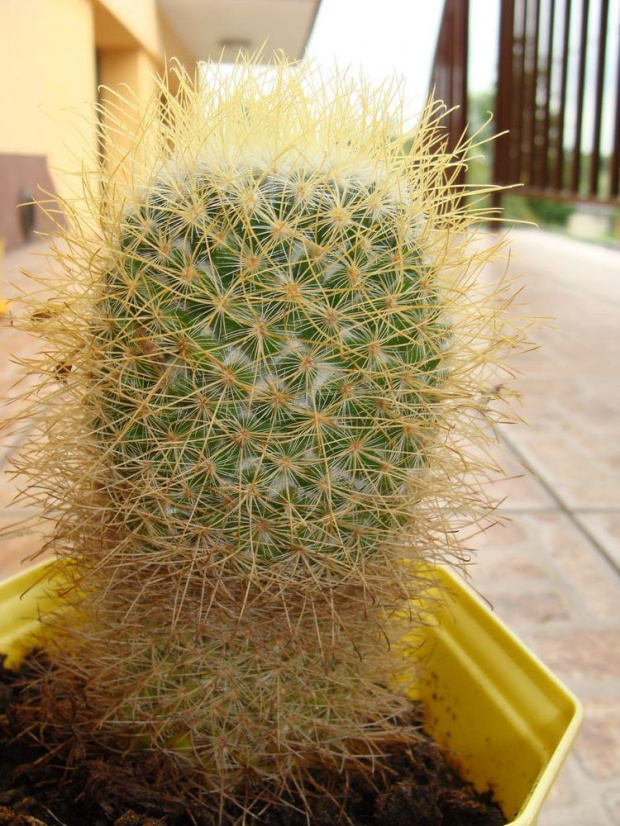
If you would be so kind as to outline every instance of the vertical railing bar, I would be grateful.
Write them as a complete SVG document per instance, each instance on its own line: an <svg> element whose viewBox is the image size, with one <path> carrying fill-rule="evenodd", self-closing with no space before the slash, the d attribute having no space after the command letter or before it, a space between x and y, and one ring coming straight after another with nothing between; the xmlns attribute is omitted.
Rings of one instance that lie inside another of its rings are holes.
<svg viewBox="0 0 620 826"><path fill-rule="evenodd" d="M456 58L457 54L457 0L450 0L450 10L449 37L448 41L449 45L449 63L451 68L450 75L450 101L457 106L461 105L459 94L458 86L456 82L457 78L458 66ZM450 151L454 149L456 143L459 124L459 109L454 109L451 115Z"/></svg>
<svg viewBox="0 0 620 826"><path fill-rule="evenodd" d="M459 107L459 137L464 133L467 127L468 111L468 41L469 19L469 0L461 0L456 6L457 11L454 21L456 38L455 39L456 54L455 65L459 73L457 77Z"/></svg>
<svg viewBox="0 0 620 826"><path fill-rule="evenodd" d="M511 117L513 69L514 33L515 0L502 0L501 5L499 36L499 54L497 76L497 85L495 106L496 120L496 130L500 133L511 128ZM510 134L501 136L495 141L494 170L494 183L505 184L509 182L508 176L510 155Z"/></svg>
<svg viewBox="0 0 620 826"><path fill-rule="evenodd" d="M517 84L518 94L515 95L514 106L514 110L517 116L511 120L514 127L514 137L511 143L511 172L510 177L512 182L518 182L521 178L521 163L523 131L524 87L526 39L527 11L527 6L528 0L521 0L521 49L519 75L519 80Z"/></svg>
<svg viewBox="0 0 620 826"><path fill-rule="evenodd" d="M452 0L446 0L444 23L442 51L442 63L445 68L445 93L443 96L443 100L448 102L449 108L452 104L453 98L452 78L453 68L451 58L451 28ZM450 114L447 119L448 137L450 143L452 139L452 115Z"/></svg>
<svg viewBox="0 0 620 826"><path fill-rule="evenodd" d="M495 144L493 181L497 184L524 183L522 192L537 197L573 198L580 195L600 203L617 203L620 187L620 57L616 69L614 137L609 164L610 176L609 193L601 191L601 168L604 162L603 129L611 78L608 77L610 1L601 0L596 8L591 1L555 0L501 0L499 33L497 92L495 102L497 131L509 130L510 137ZM441 143L453 151L467 130L469 21L469 0L446 0L431 79L437 94L453 111L446 122ZM573 33L578 41L576 90L569 103L569 65ZM569 170L565 143L567 112L576 109L572 164ZM593 119L591 160L586 176L582 152L592 113ZM591 109L586 110L586 81L589 87L591 66L595 87ZM589 28L597 28L597 54L592 54L594 44L588 42ZM581 31L575 33L574 26L578 7L581 15ZM455 194L465 180L459 170ZM600 12L600 20L593 16L593 8ZM492 203L499 206L500 200L497 193Z"/></svg>
<svg viewBox="0 0 620 826"><path fill-rule="evenodd" d="M614 139L610 164L610 198L617 198L620 193L620 93L620 48L619 51L616 78L615 124L614 127Z"/></svg>
<svg viewBox="0 0 620 826"><path fill-rule="evenodd" d="M571 6L572 0L566 0L562 52L561 86L560 95L560 107L558 116L557 139L558 154L557 156L553 179L553 185L556 190L561 191L564 189L564 166L565 162L564 139L564 133L566 109L566 104L568 77L568 63L570 47L570 36Z"/></svg>
<svg viewBox="0 0 620 826"><path fill-rule="evenodd" d="M462 126L461 135L464 135L468 127L469 111L469 102L468 98L469 80L468 63L469 49L469 35L470 5L469 0L464 0L460 6L462 16L461 39L461 122ZM466 170L464 165L460 173L460 182L464 187L466 180Z"/></svg>
<svg viewBox="0 0 620 826"><path fill-rule="evenodd" d="M534 13L533 60L530 84L529 127L530 125L529 133L528 180L529 185L536 185L535 173L538 150L537 138L538 136L537 103L538 69L540 25L540 0L534 0Z"/></svg>
<svg viewBox="0 0 620 826"><path fill-rule="evenodd" d="M578 195L580 190L581 158L581 154L583 123L583 114L585 87L585 79L587 52L587 44L590 0L583 0L582 4L581 31L578 85L576 105L576 125L571 182L571 190Z"/></svg>
<svg viewBox="0 0 620 826"><path fill-rule="evenodd" d="M454 23L455 10L454 6L455 0L448 0L448 5L449 11L447 27L448 61L450 68L450 96L449 98L451 106L458 105L459 101L456 95L455 78L456 65L454 59L454 42L456 31ZM454 138L457 128L457 115L455 110L450 113L450 152L454 147Z"/></svg>
<svg viewBox="0 0 620 826"><path fill-rule="evenodd" d="M467 74L468 42L469 0L445 0L439 34L434 58L429 95L434 91L436 100L443 100L448 108L453 110L444 120L444 131L441 140L442 145L449 151L454 151L467 127L467 105L468 79ZM455 184L459 188L465 183L465 168L459 170Z"/></svg>
<svg viewBox="0 0 620 826"><path fill-rule="evenodd" d="M446 27L443 32L441 58L442 86L442 99L449 101L451 92L451 73L452 69L449 60L449 10L448 8L450 0L448 0L446 15Z"/></svg>
<svg viewBox="0 0 620 826"><path fill-rule="evenodd" d="M443 29L438 44L435 68L435 75L437 87L436 93L443 98L444 87L445 81L444 77L443 60L444 38Z"/></svg>
<svg viewBox="0 0 620 826"><path fill-rule="evenodd" d="M550 0L549 14L548 19L549 33L547 44L547 57L545 77L545 104L543 130L544 130L544 141L542 147L542 163L540 173L540 184L543 188L547 188L549 184L549 161L550 139L550 111L553 75L553 61L554 41L555 19L555 8L556 0Z"/></svg>
<svg viewBox="0 0 620 826"><path fill-rule="evenodd" d="M521 157L518 180L529 186L529 165L531 149L531 105L530 107L532 73L531 68L531 30L532 4L537 0L528 0L528 7L525 21L524 38L524 57L522 81L523 86L522 121Z"/></svg>
<svg viewBox="0 0 620 826"><path fill-rule="evenodd" d="M603 111L603 99L608 25L609 17L609 0L601 0L599 35L598 44L598 59L596 83L596 95L594 129L590 171L590 196L598 196L599 188L600 156L600 148Z"/></svg>
<svg viewBox="0 0 620 826"><path fill-rule="evenodd" d="M435 99L442 99L441 88L441 74L439 70L444 37L447 3L445 3L438 37L433 58L433 65L431 75L431 79L429 91L429 95L434 92Z"/></svg>

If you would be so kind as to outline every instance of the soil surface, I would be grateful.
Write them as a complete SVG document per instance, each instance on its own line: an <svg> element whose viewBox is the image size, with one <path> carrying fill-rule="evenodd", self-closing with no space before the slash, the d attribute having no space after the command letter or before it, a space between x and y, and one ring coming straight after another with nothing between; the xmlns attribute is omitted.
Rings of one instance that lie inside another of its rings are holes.
<svg viewBox="0 0 620 826"><path fill-rule="evenodd" d="M14 711L20 701L19 681L29 672L27 662L19 675L0 668L0 826L208 826L234 824L240 814L231 812L220 821L207 811L163 795L154 787L147 793L142 782L139 793L132 785L132 777L141 778L145 767L127 760L121 765L105 754L98 760L85 760L76 770L68 772L44 757L47 753L42 748L14 739ZM347 790L341 777L320 777L321 784L330 788L332 797L314 797L310 821L290 806L273 807L252 821L257 826L327 826L339 824L357 826L502 826L508 822L490 793L479 794L453 770L441 750L430 738L423 736L414 746L405 748L397 744L391 749L389 766L393 773L378 789L362 777L350 782ZM419 716L419 710L414 708L412 713Z"/></svg>

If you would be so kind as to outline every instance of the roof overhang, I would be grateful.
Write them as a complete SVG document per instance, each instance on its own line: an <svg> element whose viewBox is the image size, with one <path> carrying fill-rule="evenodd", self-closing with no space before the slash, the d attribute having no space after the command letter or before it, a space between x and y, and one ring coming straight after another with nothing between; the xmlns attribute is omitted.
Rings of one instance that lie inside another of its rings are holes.
<svg viewBox="0 0 620 826"><path fill-rule="evenodd" d="M157 0L160 10L170 28L178 38L198 60L214 60L233 61L239 52L252 53L264 46L264 55L266 62L275 50L281 50L290 60L302 59L321 0Z"/></svg>

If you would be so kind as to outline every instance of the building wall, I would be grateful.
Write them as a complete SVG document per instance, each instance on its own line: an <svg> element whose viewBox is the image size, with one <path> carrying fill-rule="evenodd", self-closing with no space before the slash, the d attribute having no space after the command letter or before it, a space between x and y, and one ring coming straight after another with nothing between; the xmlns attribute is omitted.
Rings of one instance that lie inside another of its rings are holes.
<svg viewBox="0 0 620 826"><path fill-rule="evenodd" d="M4 0L0 5L0 154L14 154L46 157L56 186L60 181L56 169L68 169L75 165L75 155L83 144L94 148L96 138L95 123L89 108L96 99L95 37L93 7L90 0ZM75 110L85 118L80 125L82 136L67 127L67 110Z"/></svg>
<svg viewBox="0 0 620 826"><path fill-rule="evenodd" d="M99 50L99 67L100 99L104 109L103 151L108 174L118 177L131 173L131 168L123 161L131 144L131 124L137 124L136 105L150 98L157 88L155 76L159 66L146 51L139 49ZM124 129L122 124L129 125L129 132ZM115 127L120 120L121 127ZM127 87L132 91L129 95Z"/></svg>
<svg viewBox="0 0 620 826"><path fill-rule="evenodd" d="M156 87L151 75L163 67L165 56L175 56L187 63L193 63L193 58L160 18L155 0L0 0L0 190L4 191L0 204L0 237L6 240L9 247L24 241L24 236L15 212L15 203L21 190L36 190L37 181L67 196L76 182L75 177L63 177L62 172L76 170L85 157L92 158L99 148L97 140L97 120L93 105L98 100L97 85L102 84L121 90L126 84L141 101L147 99ZM109 135L102 145L110 154L108 163L115 162L122 147ZM101 99L104 105L111 95L103 89Z"/></svg>
<svg viewBox="0 0 620 826"><path fill-rule="evenodd" d="M164 56L177 58L188 66L194 63L195 58L180 39L172 31L159 12L155 0L95 0L95 9L98 27L98 44L103 45L106 38L111 35L114 40L114 47L121 48L129 45L129 39L133 39L155 62L161 62ZM107 28L116 29L116 33L103 31ZM124 30L124 35L120 35L119 26ZM106 26L105 21L110 25Z"/></svg>

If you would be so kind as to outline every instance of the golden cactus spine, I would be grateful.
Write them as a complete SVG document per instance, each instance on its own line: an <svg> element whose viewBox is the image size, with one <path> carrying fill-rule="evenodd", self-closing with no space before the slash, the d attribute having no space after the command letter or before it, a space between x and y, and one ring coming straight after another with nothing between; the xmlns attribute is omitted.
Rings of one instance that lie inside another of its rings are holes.
<svg viewBox="0 0 620 826"><path fill-rule="evenodd" d="M57 526L54 542L72 586L61 595L65 609L49 619L49 705L36 711L48 737L82 749L137 743L167 770L168 784L226 800L245 799L258 778L279 788L302 787L314 766L328 764L351 770L374 764L386 739L415 736L395 719L408 702L392 677L404 667L395 640L416 626L416 610L409 600L427 589L432 564L462 554L456 531L481 521L489 505L471 475L485 468L472 446L485 435L480 400L502 372L501 356L518 342L501 318L510 293L476 286L476 274L494 251L471 243L478 215L459 206L452 180L468 149L444 153L434 106L409 133L391 96L335 77L328 84L312 66L260 69L250 61L199 83L180 73L181 93L174 98L163 88L170 116L159 118L159 99L135 117L133 165L120 176L86 187L85 204L66 203L70 227L55 243L65 281L55 283L63 312L35 323L47 339L36 408L42 437L32 442L21 461ZM70 731L58 723L66 702L74 709Z"/></svg>

